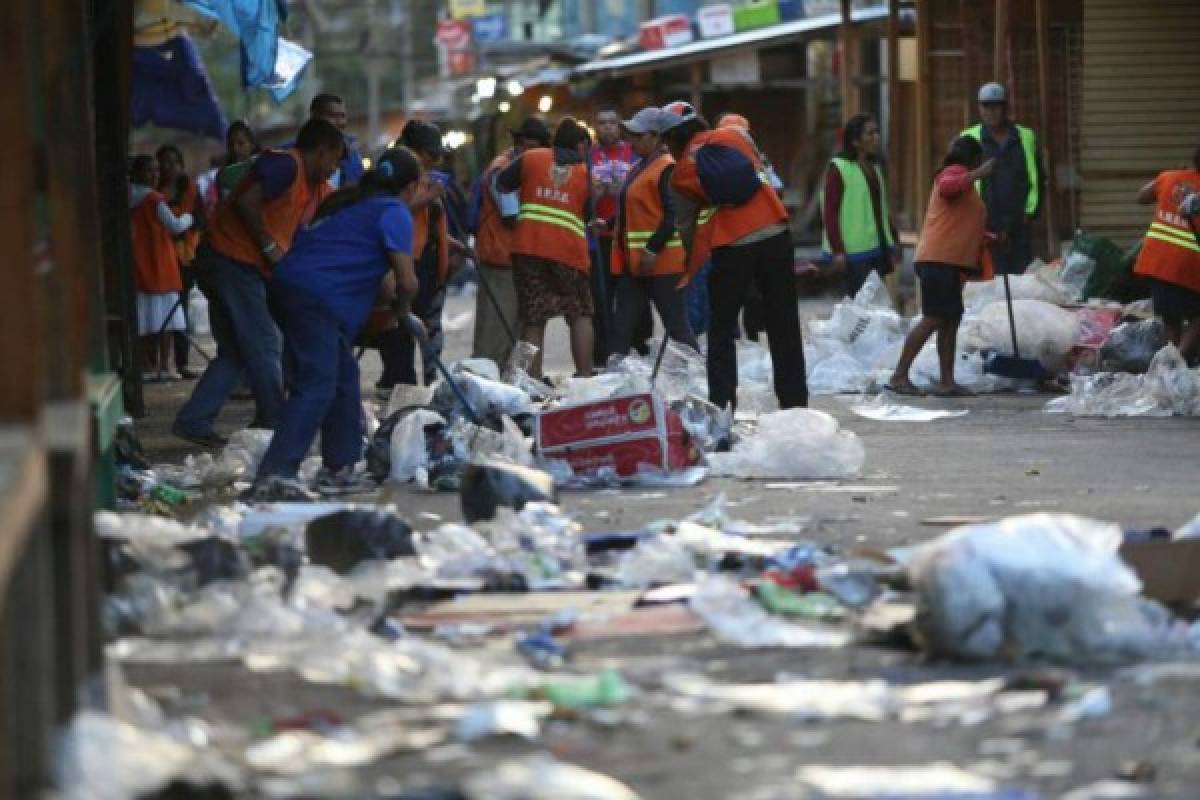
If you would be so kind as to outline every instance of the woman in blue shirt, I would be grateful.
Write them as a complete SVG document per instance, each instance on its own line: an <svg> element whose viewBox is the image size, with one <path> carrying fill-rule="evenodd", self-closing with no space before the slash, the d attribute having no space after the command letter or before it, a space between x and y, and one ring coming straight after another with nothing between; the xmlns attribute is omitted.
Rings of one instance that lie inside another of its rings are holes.
<svg viewBox="0 0 1200 800"><path fill-rule="evenodd" d="M318 489L335 490L352 487L354 468L363 453L363 425L358 366L351 347L381 293L393 301L398 313L405 313L418 287L412 256L413 223L407 204L418 187L421 168L411 152L400 148L388 151L357 185L337 192L326 200L309 226L297 234L291 249L275 270L271 282L272 302L285 337L285 354L292 368L291 392L248 497L255 500L312 499L306 488L295 480L299 468L319 430L324 466L318 478Z"/></svg>

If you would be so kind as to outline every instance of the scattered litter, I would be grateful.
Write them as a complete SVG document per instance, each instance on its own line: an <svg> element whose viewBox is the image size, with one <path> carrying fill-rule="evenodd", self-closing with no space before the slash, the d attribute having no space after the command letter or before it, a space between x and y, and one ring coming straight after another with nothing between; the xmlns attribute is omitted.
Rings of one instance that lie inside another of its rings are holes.
<svg viewBox="0 0 1200 800"><path fill-rule="evenodd" d="M477 704L470 707L456 725L456 735L459 740L469 743L491 736L516 736L535 741L541 729L541 719L552 713L553 707L550 703L506 700Z"/></svg>
<svg viewBox="0 0 1200 800"><path fill-rule="evenodd" d="M962 417L968 415L970 410L952 410L927 409L891 403L887 400L885 395L881 394L863 402L850 406L850 410L857 415L869 419L881 421L925 422L941 419Z"/></svg>
<svg viewBox="0 0 1200 800"><path fill-rule="evenodd" d="M1123 541L1120 527L1072 515L1041 513L959 528L919 549L908 571L919 598L917 629L923 647L934 653L975 660L1040 657L1062 662L1103 663L1142 659L1162 651L1166 643L1167 611L1140 596L1140 581L1116 554Z"/></svg>
<svg viewBox="0 0 1200 800"><path fill-rule="evenodd" d="M1133 416L1200 416L1200 370L1188 368L1177 348L1168 344L1153 356L1145 375L1116 372L1107 372L1090 375L1076 375L1071 378L1071 394L1050 400L1044 410L1053 413L1067 413L1079 416L1120 417Z"/></svg>
<svg viewBox="0 0 1200 800"><path fill-rule="evenodd" d="M992 779L963 770L950 764L940 763L924 766L881 767L877 766L833 766L811 765L798 768L796 776L800 783L816 791L830 800L852 799L871 800L928 800L932 798L939 800L1036 800L1037 794L1019 790L1004 790Z"/></svg>
<svg viewBox="0 0 1200 800"><path fill-rule="evenodd" d="M717 637L725 642L746 648L785 647L813 648L843 647L851 641L850 635L838 629L789 623L771 615L751 599L746 591L727 578L718 576L708 576L698 581L696 592L689 601L692 611L702 618Z"/></svg>
<svg viewBox="0 0 1200 800"><path fill-rule="evenodd" d="M463 792L468 800L638 800L638 796L623 784L605 775L573 765L559 762L544 754L520 760L507 761L493 768L468 776L463 784Z"/></svg>
<svg viewBox="0 0 1200 800"><path fill-rule="evenodd" d="M756 433L736 443L730 452L709 454L708 461L714 474L746 478L787 479L838 479L855 477L861 472L865 459L865 449L855 433L843 430L831 415L810 409L789 409L762 415Z"/></svg>

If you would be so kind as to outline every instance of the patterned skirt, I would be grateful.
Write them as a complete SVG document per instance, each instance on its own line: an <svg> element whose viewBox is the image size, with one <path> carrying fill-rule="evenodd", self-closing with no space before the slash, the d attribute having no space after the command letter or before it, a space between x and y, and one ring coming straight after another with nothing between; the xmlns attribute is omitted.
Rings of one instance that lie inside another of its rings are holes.
<svg viewBox="0 0 1200 800"><path fill-rule="evenodd" d="M554 317L563 316L568 322L580 317L592 317L594 310L588 273L548 259L525 255L515 255L513 276L517 293L519 312L518 316L526 324L541 326Z"/></svg>

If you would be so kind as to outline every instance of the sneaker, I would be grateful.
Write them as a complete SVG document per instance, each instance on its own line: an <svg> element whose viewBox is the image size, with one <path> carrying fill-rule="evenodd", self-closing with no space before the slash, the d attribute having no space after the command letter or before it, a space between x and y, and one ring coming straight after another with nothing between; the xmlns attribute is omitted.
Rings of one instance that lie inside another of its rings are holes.
<svg viewBox="0 0 1200 800"><path fill-rule="evenodd" d="M331 496L358 494L371 491L375 488L375 484L363 475L358 474L353 466L347 466L335 471L323 467L319 470L315 480L316 491L322 495Z"/></svg>
<svg viewBox="0 0 1200 800"><path fill-rule="evenodd" d="M178 438L206 448L216 450L225 447L228 443L227 439L212 431L202 433L189 431L178 422L174 422L171 429L172 434Z"/></svg>
<svg viewBox="0 0 1200 800"><path fill-rule="evenodd" d="M278 476L268 476L254 482L251 487L240 494L239 501L246 503L305 502L315 502L321 498L313 492L303 483L297 479Z"/></svg>

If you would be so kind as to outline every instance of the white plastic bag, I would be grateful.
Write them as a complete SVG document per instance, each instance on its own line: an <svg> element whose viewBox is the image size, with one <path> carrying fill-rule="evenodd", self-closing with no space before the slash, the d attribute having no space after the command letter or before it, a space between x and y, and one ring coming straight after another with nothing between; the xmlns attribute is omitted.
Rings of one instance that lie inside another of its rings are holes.
<svg viewBox="0 0 1200 800"><path fill-rule="evenodd" d="M436 412L425 409L418 409L405 416L396 426L392 433L391 446L391 467L388 480L399 482L406 482L417 477L418 471L429 467L429 457L426 444L425 426L435 424L446 424L445 419Z"/></svg>
<svg viewBox="0 0 1200 800"><path fill-rule="evenodd" d="M841 430L836 420L827 413L808 409L793 408L762 415L757 433L737 443L730 452L709 454L709 462L714 474L750 478L795 479L838 479L858 476L866 459L862 442L852 432Z"/></svg>
<svg viewBox="0 0 1200 800"><path fill-rule="evenodd" d="M1032 299L1013 300L1013 314L1015 318L1017 338L1021 357L1038 359L1048 371L1056 372L1064 367L1069 353L1078 340L1078 319L1075 313L1043 301ZM1006 303L997 302L986 306L976 319L964 322L960 335L965 350L992 350L1007 354L1012 354L1012 334Z"/></svg>
<svg viewBox="0 0 1200 800"><path fill-rule="evenodd" d="M1141 583L1117 554L1123 540L1121 527L1069 514L1042 514L1010 517L998 522L961 527L922 547L909 566L910 578L918 594L917 633L924 647L932 653L973 660L1038 657L1073 663L1112 663L1147 657L1165 644L1166 611L1139 596Z"/></svg>

